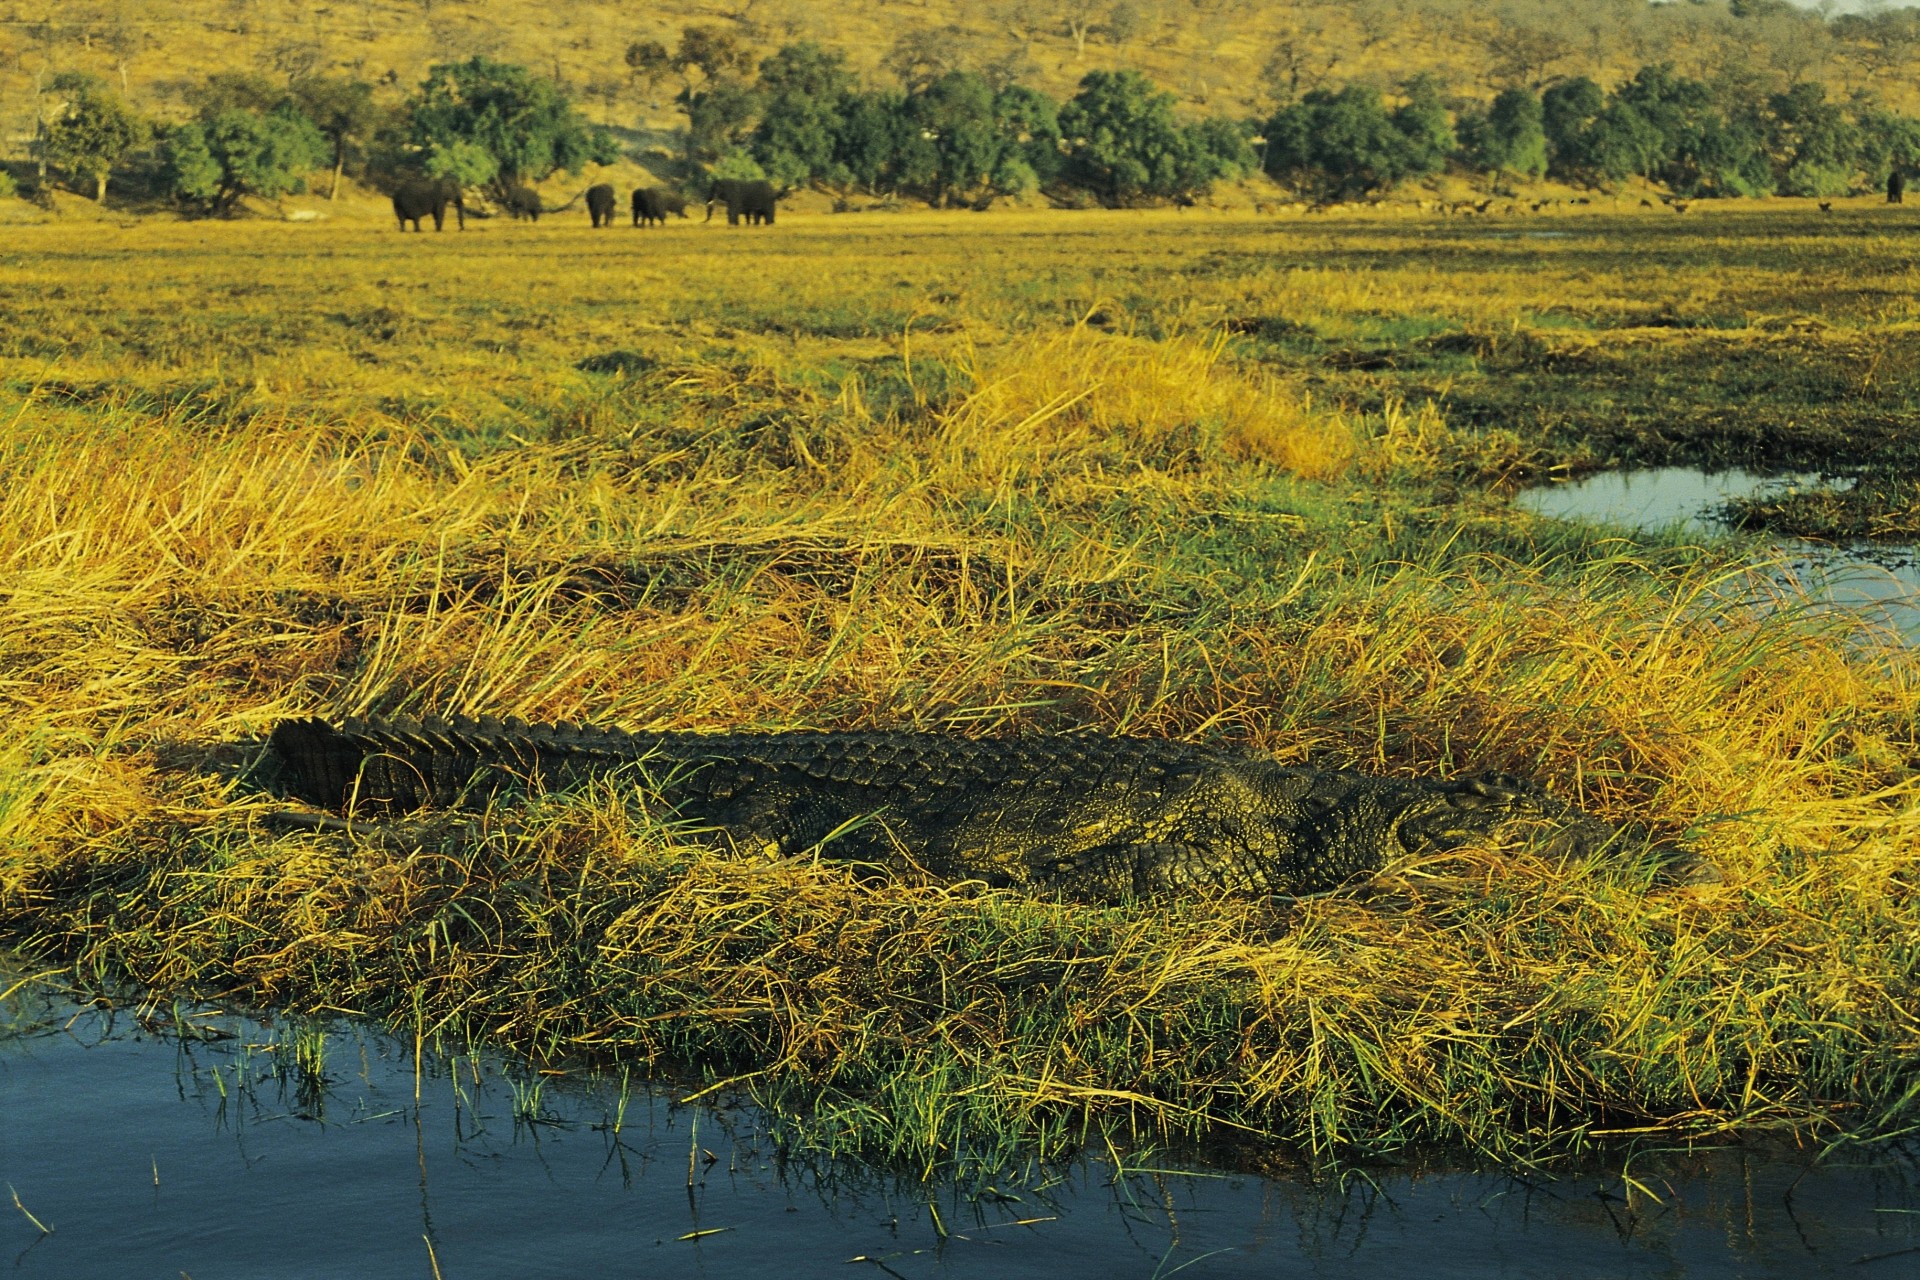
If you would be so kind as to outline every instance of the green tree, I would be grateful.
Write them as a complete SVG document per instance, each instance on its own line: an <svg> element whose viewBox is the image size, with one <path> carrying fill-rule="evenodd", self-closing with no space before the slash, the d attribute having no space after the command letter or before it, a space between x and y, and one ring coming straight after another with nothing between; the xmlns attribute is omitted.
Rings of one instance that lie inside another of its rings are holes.
<svg viewBox="0 0 1920 1280"><path fill-rule="evenodd" d="M1390 122L1405 141L1403 176L1418 176L1441 171L1458 148L1459 144L1450 114L1444 102L1443 84L1435 77L1425 73L1415 76L1401 86L1406 101L1389 115Z"/></svg>
<svg viewBox="0 0 1920 1280"><path fill-rule="evenodd" d="M463 140L445 144L431 144L420 157L419 166L429 177L449 179L462 188L483 188L491 186L499 173L499 166L492 154L480 145Z"/></svg>
<svg viewBox="0 0 1920 1280"><path fill-rule="evenodd" d="M290 88L291 99L331 143L333 154L333 173L328 195L330 201L335 200L350 153L362 154L381 118L381 112L375 104L371 85L363 81L346 77L313 76L294 81Z"/></svg>
<svg viewBox="0 0 1920 1280"><path fill-rule="evenodd" d="M845 182L850 175L835 164L835 153L844 102L856 88L855 78L844 67L844 56L809 42L786 46L760 63L760 119L752 135L751 152L771 177L789 186L812 180Z"/></svg>
<svg viewBox="0 0 1920 1280"><path fill-rule="evenodd" d="M1111 205L1125 205L1143 198L1172 196L1184 190L1183 181L1191 176L1191 148L1173 116L1174 96L1159 90L1139 72L1124 71L1091 71L1081 80L1078 94L1061 109L1058 121L1068 150L1064 172L1067 180L1092 192Z"/></svg>
<svg viewBox="0 0 1920 1280"><path fill-rule="evenodd" d="M1862 107L1855 114L1862 133L1860 161L1866 182L1872 189L1884 189L1888 177L1896 169L1907 175L1920 174L1920 120L1896 113Z"/></svg>
<svg viewBox="0 0 1920 1280"><path fill-rule="evenodd" d="M758 180L770 177L766 170L745 150L734 149L721 156L709 171L709 176L716 179L735 179Z"/></svg>
<svg viewBox="0 0 1920 1280"><path fill-rule="evenodd" d="M1198 192L1218 181L1236 181L1259 170L1259 158L1252 145L1250 134L1259 126L1222 117L1213 117L1184 125L1181 132L1182 152L1176 183L1182 193Z"/></svg>
<svg viewBox="0 0 1920 1280"><path fill-rule="evenodd" d="M901 95L884 92L853 93L843 104L834 144L835 167L861 188L873 194L898 190L900 162L910 130L917 138L918 130L910 125Z"/></svg>
<svg viewBox="0 0 1920 1280"><path fill-rule="evenodd" d="M272 197L303 189L307 172L325 161L326 143L311 121L288 105L266 112L231 107L208 118L178 127L168 136L165 158L172 191L181 198L198 203L211 212L227 214L244 195Z"/></svg>
<svg viewBox="0 0 1920 1280"><path fill-rule="evenodd" d="M707 82L703 87L683 89L674 99L687 117L687 158L696 163L710 163L728 152L746 148L751 138L753 127L761 113L762 97L755 88L731 77Z"/></svg>
<svg viewBox="0 0 1920 1280"><path fill-rule="evenodd" d="M1576 77L1551 84L1541 95L1542 125L1547 144L1549 173L1558 178L1597 185L1604 175L1597 151L1594 131L1606 104L1604 94L1598 85L1587 77Z"/></svg>
<svg viewBox="0 0 1920 1280"><path fill-rule="evenodd" d="M1510 88L1499 93L1484 114L1476 117L1465 141L1468 156L1477 167L1492 174L1536 178L1545 174L1548 166L1548 148L1542 100L1526 88Z"/></svg>
<svg viewBox="0 0 1920 1280"><path fill-rule="evenodd" d="M79 73L65 73L54 78L49 88L66 99L59 113L47 122L40 144L44 159L74 177L92 179L95 201L104 201L111 171L132 151L148 142L152 128L96 77Z"/></svg>
<svg viewBox="0 0 1920 1280"><path fill-rule="evenodd" d="M1603 117L1602 139L1612 168L1617 172L1623 165L1680 193L1692 195L1759 195L1772 190L1773 176L1766 152L1764 131L1751 113L1727 113L1710 85L1677 75L1668 65L1646 66L1617 89Z"/></svg>
<svg viewBox="0 0 1920 1280"><path fill-rule="evenodd" d="M994 91L982 77L967 71L949 71L906 98L906 112L931 147L933 159L932 172L924 178L926 198L935 203L965 203L979 196L991 182L1008 147L994 111Z"/></svg>
<svg viewBox="0 0 1920 1280"><path fill-rule="evenodd" d="M1009 84L999 89L994 95L993 114L1005 145L1003 164L1019 164L1033 174L1036 186L1051 183L1060 175L1064 162L1058 103L1044 92L1024 86ZM1000 183L1004 190L1015 191L1023 189Z"/></svg>
<svg viewBox="0 0 1920 1280"><path fill-rule="evenodd" d="M421 154L448 153L459 143L478 148L491 156L496 170L490 184L497 196L514 187L539 182L560 169L575 175L589 163L611 163L619 158L619 147L607 128L590 124L573 106L558 84L521 66L475 57L465 62L435 65L406 106L409 141Z"/></svg>
<svg viewBox="0 0 1920 1280"><path fill-rule="evenodd" d="M1376 89L1352 84L1336 92L1314 89L1293 105L1282 109L1267 125L1267 171L1278 180L1323 197L1350 196L1387 189L1406 178L1433 171L1439 163L1434 154L1439 138L1427 113L1389 113ZM1402 124L1420 128L1422 136L1413 139Z"/></svg>
<svg viewBox="0 0 1920 1280"><path fill-rule="evenodd" d="M1863 131L1838 104L1827 102L1824 87L1809 81L1769 97L1766 148L1773 166L1777 188L1790 195L1832 196L1847 194L1854 187L1866 139Z"/></svg>

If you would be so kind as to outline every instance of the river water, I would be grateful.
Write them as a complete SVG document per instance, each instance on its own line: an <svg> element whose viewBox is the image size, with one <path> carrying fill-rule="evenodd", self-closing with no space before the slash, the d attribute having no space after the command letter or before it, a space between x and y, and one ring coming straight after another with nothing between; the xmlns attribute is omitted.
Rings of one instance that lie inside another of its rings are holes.
<svg viewBox="0 0 1920 1280"><path fill-rule="evenodd" d="M439 1055L348 1022L324 1028L270 1023L205 1009L154 1017L15 994L0 1042L0 1251L14 1275L47 1277L393 1277L477 1280L481 1277L1141 1277L1875 1277L1920 1275L1920 1159L1902 1151L1638 1153L1625 1163L1523 1178L1497 1173L1412 1174L1388 1169L1317 1183L1196 1169L1121 1170L1103 1159L1002 1180L994 1189L925 1182L847 1163L786 1160L752 1108L678 1104L673 1093L606 1080L532 1077L495 1058Z"/></svg>
<svg viewBox="0 0 1920 1280"><path fill-rule="evenodd" d="M1749 582L1741 586L1746 598L1777 606L1850 611L1909 643L1920 641L1920 558L1911 547L1858 542L1834 545L1795 539L1773 539ZM1764 475L1736 469L1717 472L1681 467L1598 473L1569 483L1527 490L1516 497L1515 504L1541 515L1617 526L1643 532L1674 530L1689 534L1724 533L1720 512L1729 501L1782 488L1818 486L1821 478L1810 474Z"/></svg>

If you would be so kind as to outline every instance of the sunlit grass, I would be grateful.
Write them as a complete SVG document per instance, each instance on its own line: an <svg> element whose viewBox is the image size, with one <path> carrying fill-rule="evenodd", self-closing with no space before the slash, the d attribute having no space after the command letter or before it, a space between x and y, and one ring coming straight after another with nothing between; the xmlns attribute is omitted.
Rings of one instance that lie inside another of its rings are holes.
<svg viewBox="0 0 1920 1280"><path fill-rule="evenodd" d="M1536 1158L1626 1127L1711 1136L1769 1124L1866 1136L1910 1125L1916 1091L1915 663L1857 626L1804 611L1734 607L1745 580L1724 553L1554 530L1458 487L1553 449L1523 421L1471 432L1407 384L1293 362L1233 321L1250 314L1380 335L1395 314L1445 319L1471 348L1550 294L1568 309L1667 305L1706 279L1656 281L1479 250L1447 272L1400 226L1185 225L1169 215L1057 221L935 219L901 228L802 223L777 237L604 238L514 231L404 241L259 227L153 228L0 263L8 304L59 278L68 293L0 317L8 398L0 475L0 918L11 941L86 978L383 1020L406 1035L485 1039L545 1061L587 1057L732 1082L773 1106L791 1140L940 1167L1064 1150L1113 1125L1147 1136L1234 1133L1336 1155L1437 1143ZM1202 900L1091 908L960 886L872 881L826 860L744 865L639 818L628 783L429 825L400 843L270 831L236 742L310 712L482 712L690 729L919 727L985 734L1093 729L1251 744L1292 760L1417 776L1495 768L1530 774L1591 811L1691 846L1721 869L1720 884L1672 889L1636 858L1553 864L1496 848L1390 867L1370 885L1300 904ZM1709 233L1723 259L1760 253L1731 222ZM312 1037L292 1069L318 1077L325 1045Z"/></svg>

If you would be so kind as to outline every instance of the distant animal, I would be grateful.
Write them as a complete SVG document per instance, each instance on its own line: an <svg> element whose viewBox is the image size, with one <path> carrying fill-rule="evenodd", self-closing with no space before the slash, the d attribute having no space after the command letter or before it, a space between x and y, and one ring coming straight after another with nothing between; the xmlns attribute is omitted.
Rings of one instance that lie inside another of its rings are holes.
<svg viewBox="0 0 1920 1280"><path fill-rule="evenodd" d="M593 227L597 228L608 227L612 225L617 203L615 188L610 184L603 183L589 187L585 193L586 202Z"/></svg>
<svg viewBox="0 0 1920 1280"><path fill-rule="evenodd" d="M1886 187L1886 194L1887 202L1891 204L1900 204L1904 202L1904 192L1906 184L1906 180L1902 171L1896 169L1889 174Z"/></svg>
<svg viewBox="0 0 1920 1280"><path fill-rule="evenodd" d="M1821 200L1818 205L1819 209L1823 212L1830 212L1832 209L1832 202L1829 200Z"/></svg>
<svg viewBox="0 0 1920 1280"><path fill-rule="evenodd" d="M511 216L516 218L523 217L536 222L544 210L538 193L526 186L516 186L507 189L503 194L500 201L502 208Z"/></svg>
<svg viewBox="0 0 1920 1280"><path fill-rule="evenodd" d="M706 220L710 221L713 215L713 206L717 203L725 203L729 225L738 225L744 215L749 225L774 223L776 195L771 183L763 180L717 179L712 184L706 202L707 213Z"/></svg>
<svg viewBox="0 0 1920 1280"><path fill-rule="evenodd" d="M464 230L464 208L460 185L451 179L439 178L416 178L403 183L393 193L392 204L401 232L405 231L410 221L416 234L422 231L421 220L428 216L432 218L436 231L444 230L444 218L449 205L454 209L460 230Z"/></svg>
<svg viewBox="0 0 1920 1280"><path fill-rule="evenodd" d="M1683 214L1689 211L1692 202L1687 201L1675 200L1671 202L1671 206L1676 214Z"/></svg>
<svg viewBox="0 0 1920 1280"><path fill-rule="evenodd" d="M633 226L664 224L666 216L671 213L683 219L687 218L685 197L662 188L635 188L631 197Z"/></svg>

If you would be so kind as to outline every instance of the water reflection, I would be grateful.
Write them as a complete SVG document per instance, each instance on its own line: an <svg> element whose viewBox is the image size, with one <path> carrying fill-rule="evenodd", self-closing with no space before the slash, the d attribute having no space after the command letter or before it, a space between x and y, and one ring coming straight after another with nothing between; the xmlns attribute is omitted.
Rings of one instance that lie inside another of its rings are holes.
<svg viewBox="0 0 1920 1280"><path fill-rule="evenodd" d="M0 1246L22 1275L365 1276L725 1275L950 1277L1381 1276L1907 1276L1920 1266L1920 1163L1888 1151L1816 1163L1810 1154L1638 1152L1628 1166L1528 1179L1502 1175L1374 1172L1319 1184L1194 1170L1127 1170L1091 1159L1062 1171L1029 1170L991 1187L920 1183L851 1164L786 1161L752 1108L678 1106L667 1092L533 1075L487 1057L443 1056L349 1025L272 1024L207 1012L147 1021L52 1001L23 1014L16 995L11 1028L0 1040L0 1178L21 1196L0 1230ZM54 1228L42 1236L24 1212Z"/></svg>
<svg viewBox="0 0 1920 1280"><path fill-rule="evenodd" d="M1675 530L1691 533L1724 533L1723 509L1734 499L1796 488L1818 487L1821 477L1808 473L1765 475L1737 469L1710 473L1695 468L1673 467L1600 473L1570 483L1531 489L1517 496L1515 504L1540 515L1620 526L1644 532ZM1782 537L1771 540L1769 553L1743 588L1749 599L1777 607L1846 610L1911 642L1920 641L1920 560L1913 548L1861 542L1835 546Z"/></svg>

